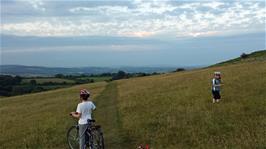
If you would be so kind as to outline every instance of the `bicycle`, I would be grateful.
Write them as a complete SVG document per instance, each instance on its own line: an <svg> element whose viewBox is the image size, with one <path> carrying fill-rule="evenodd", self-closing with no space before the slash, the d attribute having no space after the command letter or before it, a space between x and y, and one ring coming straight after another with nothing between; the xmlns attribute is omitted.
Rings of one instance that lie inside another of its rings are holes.
<svg viewBox="0 0 266 149"><path fill-rule="evenodd" d="M103 133L100 125L95 125L95 120L88 120L88 127L85 133L86 143L86 149L104 149L104 142ZM67 133L67 139L68 145L70 149L79 149L79 128L78 124L77 124L70 127Z"/></svg>

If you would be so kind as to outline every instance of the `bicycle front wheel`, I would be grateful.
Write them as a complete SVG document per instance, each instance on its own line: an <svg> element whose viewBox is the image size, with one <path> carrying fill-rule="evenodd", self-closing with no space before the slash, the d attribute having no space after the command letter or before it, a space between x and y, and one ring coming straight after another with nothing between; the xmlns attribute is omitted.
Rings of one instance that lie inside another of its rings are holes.
<svg viewBox="0 0 266 149"><path fill-rule="evenodd" d="M104 149L104 141L103 134L101 128L97 127L99 128L95 128L92 132L92 139L93 139L92 141L93 149Z"/></svg>
<svg viewBox="0 0 266 149"><path fill-rule="evenodd" d="M79 129L78 125L74 125L76 126L73 126L68 130L67 135L67 139L68 145L70 149L79 149Z"/></svg>

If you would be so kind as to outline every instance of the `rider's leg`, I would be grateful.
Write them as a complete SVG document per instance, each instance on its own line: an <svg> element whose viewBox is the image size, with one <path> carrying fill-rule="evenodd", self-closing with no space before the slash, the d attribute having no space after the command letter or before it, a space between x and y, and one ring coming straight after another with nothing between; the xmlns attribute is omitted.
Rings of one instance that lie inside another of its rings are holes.
<svg viewBox="0 0 266 149"><path fill-rule="evenodd" d="M219 102L221 98L220 91L218 91L217 94L217 102Z"/></svg>
<svg viewBox="0 0 266 149"><path fill-rule="evenodd" d="M213 99L213 103L217 102L216 101L215 96L215 92L216 91L212 90Z"/></svg>
<svg viewBox="0 0 266 149"><path fill-rule="evenodd" d="M80 149L85 149L86 145L85 134L86 128L87 130L88 125L86 124L83 125L79 124L79 139Z"/></svg>

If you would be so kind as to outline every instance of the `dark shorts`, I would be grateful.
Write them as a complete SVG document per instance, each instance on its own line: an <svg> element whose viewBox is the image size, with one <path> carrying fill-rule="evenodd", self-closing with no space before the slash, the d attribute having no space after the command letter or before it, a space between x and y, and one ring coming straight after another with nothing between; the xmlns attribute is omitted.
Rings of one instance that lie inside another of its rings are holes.
<svg viewBox="0 0 266 149"><path fill-rule="evenodd" d="M221 99L220 91L216 91L212 90L213 98L216 99Z"/></svg>

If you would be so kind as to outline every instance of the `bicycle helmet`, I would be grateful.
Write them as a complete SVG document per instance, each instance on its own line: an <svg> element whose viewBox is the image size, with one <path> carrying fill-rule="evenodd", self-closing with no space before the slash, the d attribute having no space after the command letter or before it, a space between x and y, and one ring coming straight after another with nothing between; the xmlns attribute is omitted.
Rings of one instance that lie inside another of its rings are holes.
<svg viewBox="0 0 266 149"><path fill-rule="evenodd" d="M80 96L90 96L90 92L85 89L81 89L80 92Z"/></svg>

